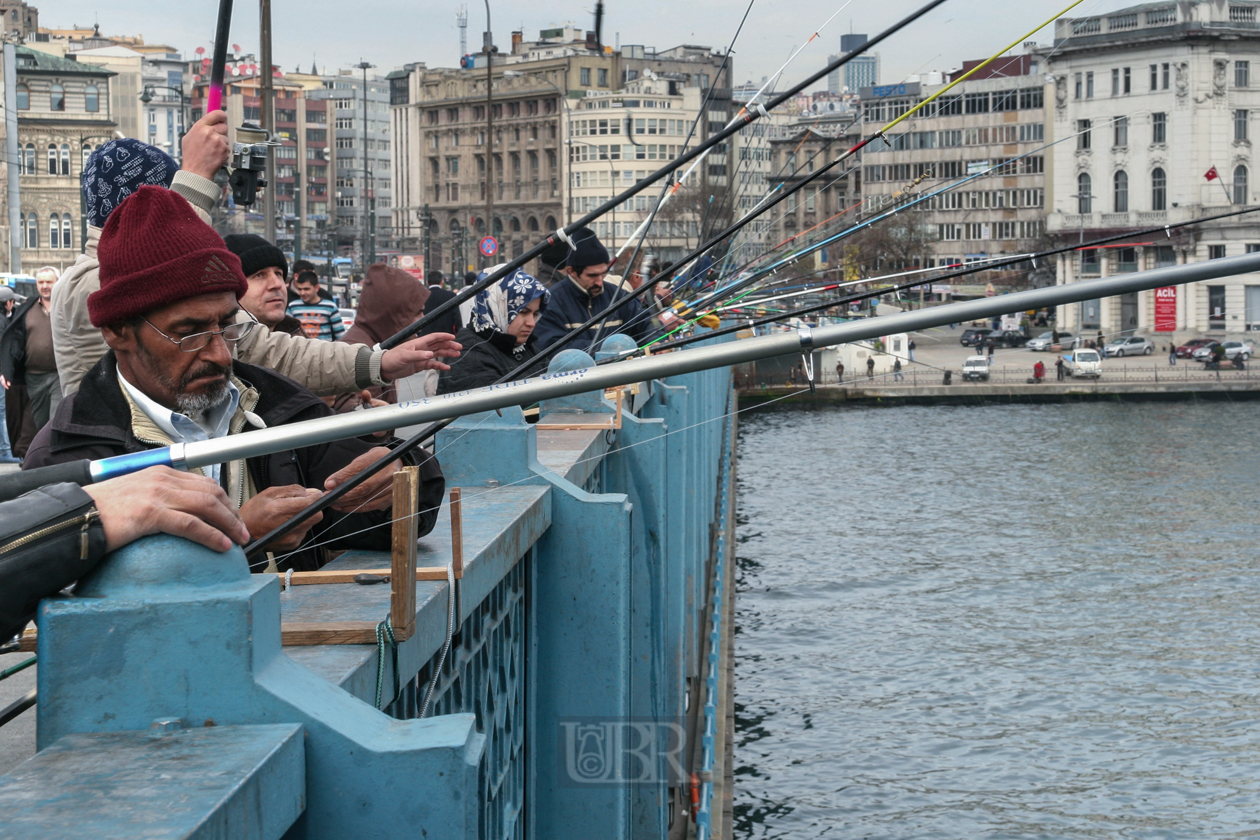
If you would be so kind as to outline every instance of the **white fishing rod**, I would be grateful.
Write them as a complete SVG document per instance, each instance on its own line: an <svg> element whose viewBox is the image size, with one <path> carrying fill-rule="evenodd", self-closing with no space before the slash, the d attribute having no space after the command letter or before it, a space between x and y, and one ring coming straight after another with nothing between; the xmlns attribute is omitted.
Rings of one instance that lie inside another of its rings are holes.
<svg viewBox="0 0 1260 840"><path fill-rule="evenodd" d="M1260 251L1242 255L963 302L838 325L814 328L803 327L785 334L739 340L700 348L561 372L387 406L331 416L204 441L198 441L93 461L86 460L0 476L0 500L4 500L57 481L89 484L159 465L183 469L204 467L409 426L667 377L797 353L807 354L824 347L1041 308L1260 271Z"/></svg>

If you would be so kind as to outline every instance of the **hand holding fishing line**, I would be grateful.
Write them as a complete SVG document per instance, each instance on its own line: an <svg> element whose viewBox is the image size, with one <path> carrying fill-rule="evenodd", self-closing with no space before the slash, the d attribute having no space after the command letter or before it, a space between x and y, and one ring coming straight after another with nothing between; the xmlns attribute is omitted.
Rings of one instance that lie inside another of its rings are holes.
<svg viewBox="0 0 1260 840"><path fill-rule="evenodd" d="M268 487L244 503L239 510L240 515L251 535L267 533L301 512L321 495L319 490L298 485ZM282 536L277 537L271 544L279 550L296 549L312 527L319 523L324 516L320 511L305 516Z"/></svg>
<svg viewBox="0 0 1260 840"><path fill-rule="evenodd" d="M392 486L393 475L400 467L396 460L374 473L365 480L340 496L332 509L344 512L386 510L392 505L392 497L389 493ZM376 447L358 456L349 464L331 475L324 483L325 490L334 490L391 452L387 447Z"/></svg>

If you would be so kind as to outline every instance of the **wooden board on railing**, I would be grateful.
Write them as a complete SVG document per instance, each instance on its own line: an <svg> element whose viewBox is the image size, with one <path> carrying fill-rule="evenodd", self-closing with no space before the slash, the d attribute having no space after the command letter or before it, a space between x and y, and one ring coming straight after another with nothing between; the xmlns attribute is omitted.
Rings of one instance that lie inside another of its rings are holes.
<svg viewBox="0 0 1260 840"><path fill-rule="evenodd" d="M535 424L535 429L541 431L593 430L599 431L608 430L618 430L622 428L622 410L625 388L616 388L616 412L611 418L597 422L572 422L568 421L552 422L539 422Z"/></svg>

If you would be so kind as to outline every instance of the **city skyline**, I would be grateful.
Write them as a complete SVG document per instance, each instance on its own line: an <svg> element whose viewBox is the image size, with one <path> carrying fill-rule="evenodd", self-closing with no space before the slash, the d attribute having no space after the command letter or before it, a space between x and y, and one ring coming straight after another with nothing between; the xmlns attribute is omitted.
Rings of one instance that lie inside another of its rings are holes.
<svg viewBox="0 0 1260 840"><path fill-rule="evenodd" d="M424 61L431 67L457 67L459 56L458 2L430 4L424 17L415 14L415 5L395 0L373 0L361 7L372 10L372 16L347 16L343 7L325 0L314 0L299 7L276 3L272 7L275 61L284 72L309 71L312 62L331 71L369 58L382 75L409 62ZM847 4L817 0L755 0L735 49L735 80L757 82L775 72L831 15L837 15L788 67L780 90L825 67L828 55L838 53L841 35L853 31L873 36L920 5L920 0L892 0L876 5L854 0ZM954 1L941 7L890 40L874 48L881 54L881 83L892 83L915 73L956 68L965 60L984 57L1017 39L1027 29L1063 9L1062 0L1026 0L1019 15L995 18L987 5ZM656 0L640 0L630 11L608 1L602 33L606 44L640 44L665 49L682 44L700 44L725 51L747 6L707 0L684 5ZM214 2L188 9L190 13L159 21L140 0L119 0L103 10L81 0L69 1L38 5L41 24L48 28L89 27L97 22L106 35L143 35L148 43L166 43L189 56L199 45L209 51L213 41ZM527 40L537 38L538 30L568 22L587 30L594 24L581 4L574 5L574 14L559 17L491 2L494 39L501 52L509 52L511 32L521 27ZM251 7L238 5L234 12L231 40L248 52L257 53L257 19ZM406 21L409 15L423 21L416 36L384 40L373 29L375 20ZM468 50L479 50L485 25L484 5L468 4ZM1079 15L1100 14L1135 4L1119 0L1098 0L1073 12ZM1032 39L1047 44L1052 29L1046 26ZM825 77L813 87L825 90Z"/></svg>

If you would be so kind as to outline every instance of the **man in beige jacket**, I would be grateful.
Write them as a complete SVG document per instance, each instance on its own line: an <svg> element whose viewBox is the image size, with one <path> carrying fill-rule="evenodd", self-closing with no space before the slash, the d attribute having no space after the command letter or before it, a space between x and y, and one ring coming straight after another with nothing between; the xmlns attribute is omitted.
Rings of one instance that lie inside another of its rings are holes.
<svg viewBox="0 0 1260 840"><path fill-rule="evenodd" d="M63 396L76 392L82 378L108 350L100 331L91 325L87 309L87 296L99 288L97 245L108 214L141 185L165 186L188 201L201 219L210 224L210 214L221 193L212 178L228 161L230 149L225 112L215 110L198 121L182 139L183 169L157 148L131 140L114 140L94 152L84 170L82 187L88 206L88 234L84 252L53 287L52 324L55 357ZM245 362L277 371L321 396L331 396L384 384L423 370L447 369L442 359L456 357L460 348L449 334L434 334L414 339L386 352L359 345L317 341L256 328L237 344L235 356ZM243 308L237 317L242 321L250 317Z"/></svg>

